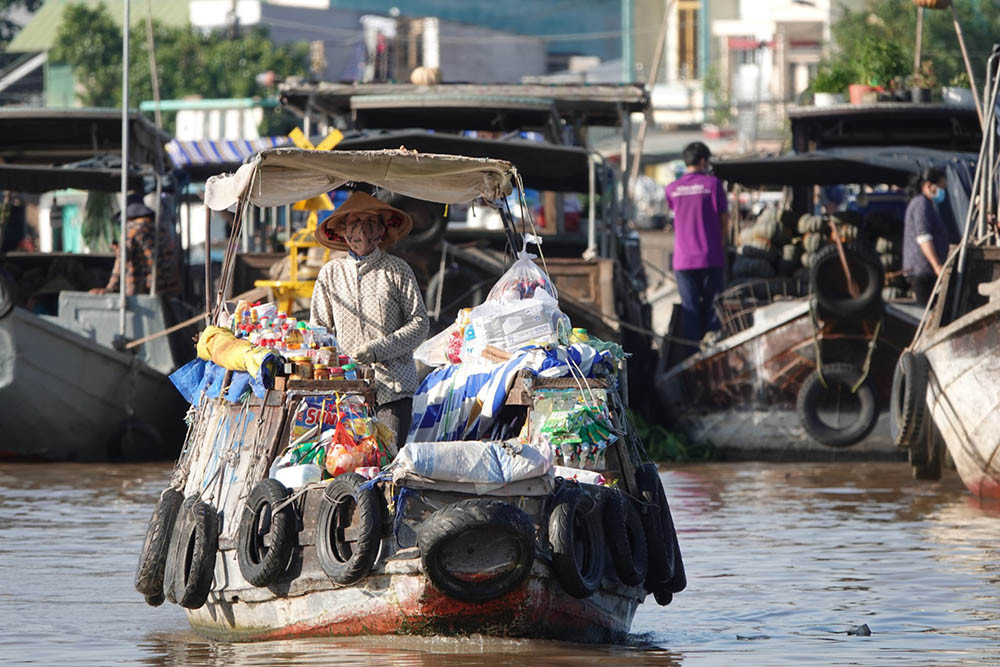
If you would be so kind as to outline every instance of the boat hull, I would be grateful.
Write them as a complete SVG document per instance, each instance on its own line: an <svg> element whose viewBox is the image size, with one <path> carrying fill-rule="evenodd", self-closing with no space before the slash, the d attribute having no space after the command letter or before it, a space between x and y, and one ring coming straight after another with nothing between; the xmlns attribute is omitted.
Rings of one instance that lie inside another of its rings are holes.
<svg viewBox="0 0 1000 667"><path fill-rule="evenodd" d="M990 304L967 314L937 332L922 349L927 358L929 367L927 403L931 418L939 430L959 475L974 496L1000 499L1000 351L1000 304Z"/></svg>
<svg viewBox="0 0 1000 667"><path fill-rule="evenodd" d="M193 630L212 639L234 641L282 639L313 636L404 635L453 635L484 634L493 636L558 639L592 642L616 642L626 638L636 609L646 593L640 589L608 583L586 600L577 600L564 593L544 562L536 561L530 576L520 587L496 599L476 604L455 600L436 590L419 569L419 559L392 559L381 573L373 574L353 587L332 588L313 582L311 591L259 601L243 600L235 590L215 591L205 606L187 613ZM225 559L235 566L235 557Z"/></svg>
<svg viewBox="0 0 1000 667"><path fill-rule="evenodd" d="M20 308L15 308L0 320L0 426L4 434L0 448L0 459L97 461L110 460L165 460L177 456L182 438L184 402L167 377L127 354L110 349ZM136 437L129 439L122 437L128 426Z"/></svg>
<svg viewBox="0 0 1000 667"><path fill-rule="evenodd" d="M673 423L695 441L712 443L721 457L728 459L767 460L905 460L905 452L896 447L889 436L887 407L893 369L900 352L912 338L916 321L887 310L877 338L868 376L873 386L880 415L874 430L860 442L849 447L834 448L811 440L796 409L798 393L804 381L816 368L816 349L821 348L823 364L847 361L861 368L874 325L867 330L823 322L817 331L806 300L788 300L756 309L754 326L726 338L692 356L659 376L656 384L662 402L669 407Z"/></svg>

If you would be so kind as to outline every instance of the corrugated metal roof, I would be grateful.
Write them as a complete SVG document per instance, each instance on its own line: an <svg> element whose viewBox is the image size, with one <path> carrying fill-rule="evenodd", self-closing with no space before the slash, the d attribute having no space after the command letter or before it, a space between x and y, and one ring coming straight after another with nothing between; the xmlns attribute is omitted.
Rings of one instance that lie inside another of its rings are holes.
<svg viewBox="0 0 1000 667"><path fill-rule="evenodd" d="M9 52L30 52L47 51L53 46L66 6L73 4L85 4L91 7L97 7L102 0L47 0L7 47ZM151 3L153 18L164 25L173 26L185 26L189 24L189 0L171 0ZM135 25L145 20L145 0L130 0L130 21ZM121 2L104 2L116 23L121 24L123 8Z"/></svg>

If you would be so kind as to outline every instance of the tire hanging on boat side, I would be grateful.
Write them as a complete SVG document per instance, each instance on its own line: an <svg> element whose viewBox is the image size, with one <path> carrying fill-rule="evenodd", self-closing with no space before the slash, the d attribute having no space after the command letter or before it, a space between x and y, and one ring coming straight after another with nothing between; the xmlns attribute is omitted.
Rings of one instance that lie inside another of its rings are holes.
<svg viewBox="0 0 1000 667"><path fill-rule="evenodd" d="M632 501L623 494L615 492L606 501L604 512L605 535L618 578L625 584L635 586L644 582L648 569L648 548L641 518Z"/></svg>
<svg viewBox="0 0 1000 667"><path fill-rule="evenodd" d="M926 397L929 367L926 357L922 353L904 350L897 362L893 377L890 406L890 428L895 444L900 447L912 447L921 444L926 426Z"/></svg>
<svg viewBox="0 0 1000 667"><path fill-rule="evenodd" d="M554 506L549 517L549 540L552 551L552 563L557 579L570 596L580 599L590 597L599 587L603 573L604 553L598 516L591 513L595 501L577 487L565 486L556 492Z"/></svg>
<svg viewBox="0 0 1000 667"><path fill-rule="evenodd" d="M882 306L881 293L884 281L884 272L880 261L868 250L856 244L848 243L843 245L844 257L851 272L852 279L859 288L859 295L850 295L839 250L836 244L826 246L817 252L810 265L810 286L816 297L821 310L840 317L851 318L876 315Z"/></svg>
<svg viewBox="0 0 1000 667"><path fill-rule="evenodd" d="M796 407L802 425L809 435L818 442L833 447L845 447L853 445L865 438L873 430L878 418L878 413L875 395L870 378L866 377L853 394L858 402L858 410L853 420L843 427L833 426L823 421L819 416L820 401L826 394L846 391L850 393L861 377L861 370L851 363L833 363L823 365L822 369L814 370L805 380L798 391Z"/></svg>
<svg viewBox="0 0 1000 667"><path fill-rule="evenodd" d="M161 493L147 527L147 531L134 578L134 586L137 591L145 596L147 602L152 606L159 606L164 600L164 576L167 557L171 542L171 537L179 510L183 502L183 495L175 489L167 488Z"/></svg>
<svg viewBox="0 0 1000 667"><path fill-rule="evenodd" d="M287 504L275 513L273 508L288 497L288 491L280 481L268 478L261 481L254 486L243 508L238 528L237 543L237 560L242 575L252 585L262 587L271 584L287 567L295 541L298 525L298 519L291 504Z"/></svg>
<svg viewBox="0 0 1000 667"><path fill-rule="evenodd" d="M327 486L317 519L316 532L316 551L322 570L335 582L342 585L351 585L361 580L370 572L376 560L382 539L384 498L374 486L362 487L368 480L355 473L346 473L333 479Z"/></svg>
<svg viewBox="0 0 1000 667"><path fill-rule="evenodd" d="M218 512L211 504L199 500L197 495L186 498L179 512L174 530L165 568L165 593L167 599L189 609L197 609L205 604L214 579L214 569L218 546L219 527Z"/></svg>
<svg viewBox="0 0 1000 667"><path fill-rule="evenodd" d="M648 592L653 593L659 603L664 605L669 603L673 593L681 592L686 586L686 575L679 545L668 502L655 464L647 463L638 467L636 471L636 481L639 493L643 503L642 523L646 531L649 559L649 567L644 586Z"/></svg>
<svg viewBox="0 0 1000 667"><path fill-rule="evenodd" d="M535 526L525 512L510 503L484 498L469 498L444 507L436 511L417 528L417 539L423 569L433 585L444 594L460 601L478 603L498 598L519 586L529 574L534 559ZM459 571L455 563L469 562L469 571ZM473 562L480 563L480 571L476 571Z"/></svg>

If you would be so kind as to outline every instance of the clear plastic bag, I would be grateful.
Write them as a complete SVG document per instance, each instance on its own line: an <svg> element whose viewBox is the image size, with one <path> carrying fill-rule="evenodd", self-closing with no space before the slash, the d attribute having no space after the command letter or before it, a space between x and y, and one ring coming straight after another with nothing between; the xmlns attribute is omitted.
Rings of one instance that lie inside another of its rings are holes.
<svg viewBox="0 0 1000 667"><path fill-rule="evenodd" d="M531 298L535 295L537 290L541 289L554 299L558 301L558 295L555 286L542 268L537 265L533 260L536 256L523 249L518 253L517 258L511 266L494 285L487 296L486 302L511 302Z"/></svg>

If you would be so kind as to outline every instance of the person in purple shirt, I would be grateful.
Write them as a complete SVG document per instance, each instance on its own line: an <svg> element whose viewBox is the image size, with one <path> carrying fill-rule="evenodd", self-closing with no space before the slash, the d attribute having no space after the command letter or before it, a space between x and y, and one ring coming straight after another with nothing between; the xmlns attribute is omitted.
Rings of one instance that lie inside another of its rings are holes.
<svg viewBox="0 0 1000 667"><path fill-rule="evenodd" d="M926 305L929 300L948 251L948 233L936 207L945 201L947 180L944 170L937 168L927 168L920 173L911 184L912 197L907 207L904 218L903 253L903 270L919 304Z"/></svg>
<svg viewBox="0 0 1000 667"><path fill-rule="evenodd" d="M682 155L686 166L685 174L666 187L666 200L674 214L673 226L675 235L673 261L673 269L681 298L682 318L682 337L699 342L706 332L719 329L719 324L714 307L714 299L723 287L725 254L724 241L728 224L728 207L726 194L720 181L707 172L711 152L703 142L694 142L685 147Z"/></svg>

